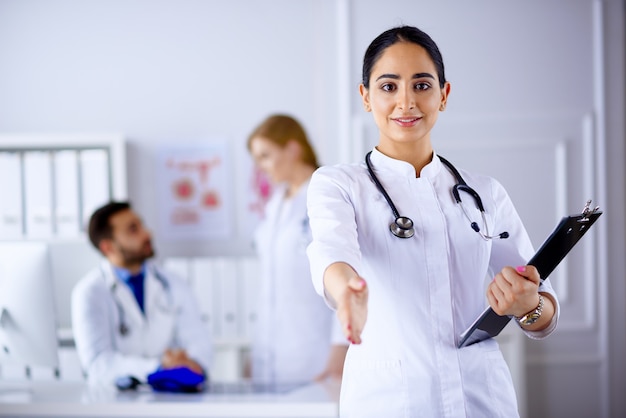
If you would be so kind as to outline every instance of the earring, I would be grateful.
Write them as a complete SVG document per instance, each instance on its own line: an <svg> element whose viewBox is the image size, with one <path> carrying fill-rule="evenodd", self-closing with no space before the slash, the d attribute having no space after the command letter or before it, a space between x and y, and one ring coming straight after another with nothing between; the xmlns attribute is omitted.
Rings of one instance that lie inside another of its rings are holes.
<svg viewBox="0 0 626 418"><path fill-rule="evenodd" d="M443 111L445 108L445 104L442 103L440 106L440 111Z"/></svg>

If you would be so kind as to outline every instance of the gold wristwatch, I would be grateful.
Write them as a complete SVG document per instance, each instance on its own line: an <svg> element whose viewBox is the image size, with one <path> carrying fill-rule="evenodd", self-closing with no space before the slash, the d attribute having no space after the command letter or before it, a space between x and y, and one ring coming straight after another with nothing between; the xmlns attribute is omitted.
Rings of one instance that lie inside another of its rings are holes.
<svg viewBox="0 0 626 418"><path fill-rule="evenodd" d="M536 322L541 316L544 302L544 297L539 293L539 303L537 307L533 310L520 317L515 317L520 325L527 326L532 324Z"/></svg>

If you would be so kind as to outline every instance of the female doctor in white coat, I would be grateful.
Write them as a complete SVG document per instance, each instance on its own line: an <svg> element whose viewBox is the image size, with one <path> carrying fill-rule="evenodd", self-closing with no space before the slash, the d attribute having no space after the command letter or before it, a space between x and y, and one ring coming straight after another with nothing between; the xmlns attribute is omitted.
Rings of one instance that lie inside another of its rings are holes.
<svg viewBox="0 0 626 418"><path fill-rule="evenodd" d="M258 302L258 317L252 347L251 377L256 381L271 383L306 382L316 379L321 380L328 377L341 378L347 345L339 324L333 313L317 295L311 283L310 270L306 250L311 238L306 206L306 191L311 174L318 166L315 154L300 123L291 116L278 114L270 116L254 129L248 139L248 148L258 167L269 176L275 188L265 208L265 218L255 233L255 243L260 262L260 290Z"/></svg>
<svg viewBox="0 0 626 418"><path fill-rule="evenodd" d="M144 227L139 217L126 202L112 202L95 211L90 220L89 233L92 243L107 259L77 283L72 294L72 324L77 351L82 365L92 383L113 384L118 377L133 376L145 383L147 375L161 368L186 367L199 374L208 374L212 351L210 338L207 328L202 324L194 296L185 281L167 273L148 260L154 255L150 234Z"/></svg>
<svg viewBox="0 0 626 418"><path fill-rule="evenodd" d="M457 349L458 337L484 309L487 300L497 314L515 316L520 327L530 338L543 339L555 329L558 316L558 302L548 280L541 283L536 268L524 265L534 252L528 236L508 194L495 179L458 169L459 177L432 148L430 133L440 111L444 111L450 91L440 52L430 37L417 28L405 26L387 30L374 40L365 52L361 93L365 110L372 113L379 130L379 143L361 163L319 168L310 180L308 206L313 240L308 249L315 288L336 309L346 338L352 342L346 358L339 406L342 417L511 417L519 415L511 376L495 340L491 339ZM458 191L462 202L458 203L452 191L461 176L468 185ZM480 197L485 210L481 214L476 205Z"/></svg>

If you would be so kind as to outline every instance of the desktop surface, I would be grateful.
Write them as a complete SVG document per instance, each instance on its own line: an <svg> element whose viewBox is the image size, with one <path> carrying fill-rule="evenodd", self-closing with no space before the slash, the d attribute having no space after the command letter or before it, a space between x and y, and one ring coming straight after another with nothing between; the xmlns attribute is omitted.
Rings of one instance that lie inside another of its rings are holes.
<svg viewBox="0 0 626 418"><path fill-rule="evenodd" d="M259 385L245 382L241 383L213 384L207 391L191 394L154 392L148 387L141 387L136 391L121 392L111 387L95 387L82 382L44 381L17 382L0 381L0 417L191 417L292 417L304 417L317 418L338 416L339 382L329 382L300 385Z"/></svg>

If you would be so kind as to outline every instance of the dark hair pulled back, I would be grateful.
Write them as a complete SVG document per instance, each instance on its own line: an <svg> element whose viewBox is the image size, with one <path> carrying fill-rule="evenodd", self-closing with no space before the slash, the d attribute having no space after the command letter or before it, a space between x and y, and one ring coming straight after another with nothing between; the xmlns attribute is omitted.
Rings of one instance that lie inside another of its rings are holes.
<svg viewBox="0 0 626 418"><path fill-rule="evenodd" d="M429 35L417 28L412 26L400 26L388 30L382 33L372 41L365 53L363 61L362 78L362 84L369 89L369 83L373 67L387 48L399 42L407 42L416 44L424 48L431 58L436 68L439 81L440 88L443 88L446 82L443 59L438 47Z"/></svg>

